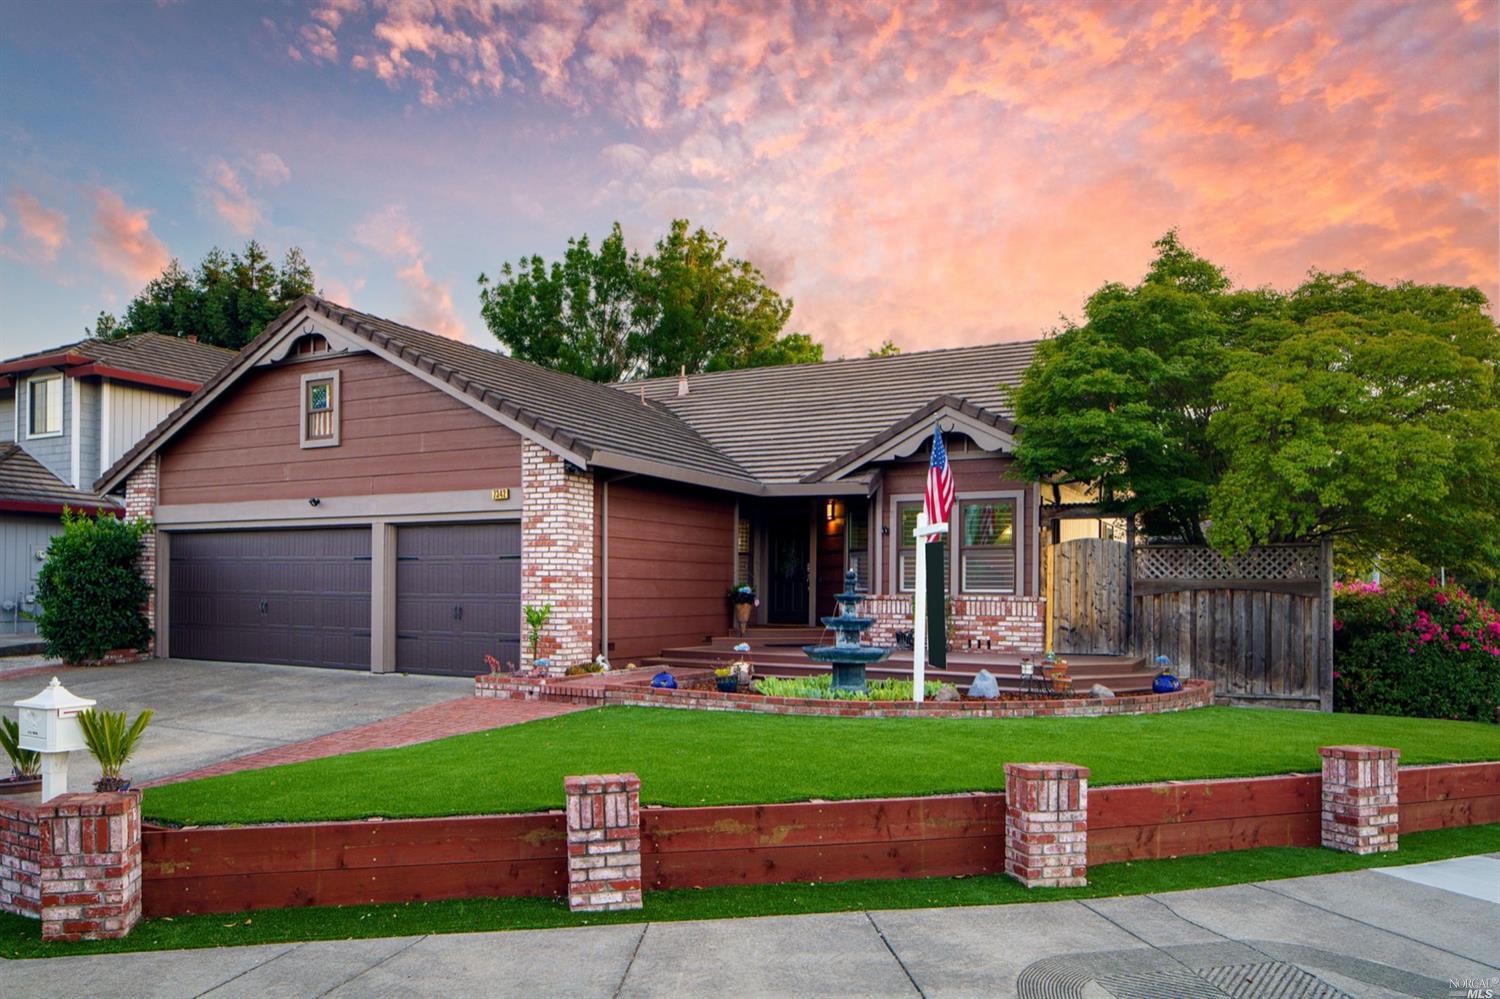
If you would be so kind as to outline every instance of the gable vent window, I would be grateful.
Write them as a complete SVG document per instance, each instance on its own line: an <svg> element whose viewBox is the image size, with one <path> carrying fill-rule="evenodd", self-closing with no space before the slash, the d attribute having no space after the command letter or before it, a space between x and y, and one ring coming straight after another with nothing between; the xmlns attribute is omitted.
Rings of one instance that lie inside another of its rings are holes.
<svg viewBox="0 0 1500 999"><path fill-rule="evenodd" d="M339 411L339 378L337 371L302 376L302 401L301 444L303 448L333 446L339 443L340 416Z"/></svg>
<svg viewBox="0 0 1500 999"><path fill-rule="evenodd" d="M321 334L308 334L299 338L294 344L291 352L292 356L303 356L327 352L331 349L328 342Z"/></svg>
<svg viewBox="0 0 1500 999"><path fill-rule="evenodd" d="M28 381L28 435L32 437L53 436L62 434L63 383L61 374L48 377L32 378Z"/></svg>

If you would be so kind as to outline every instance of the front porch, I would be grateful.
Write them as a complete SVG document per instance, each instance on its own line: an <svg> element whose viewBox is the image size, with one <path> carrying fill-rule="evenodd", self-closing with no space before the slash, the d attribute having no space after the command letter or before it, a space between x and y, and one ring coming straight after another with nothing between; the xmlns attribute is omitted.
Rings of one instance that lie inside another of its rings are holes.
<svg viewBox="0 0 1500 999"><path fill-rule="evenodd" d="M744 639L729 633L702 644L663 650L661 655L647 659L643 665L657 667L710 668L741 658L752 663L758 675L801 676L827 672L830 666L810 660L801 649L803 645L832 643L833 635L820 627L751 627ZM1074 690L1084 694L1095 684L1102 684L1118 695L1149 692L1154 675L1144 657L1096 655L1068 655L1067 660ZM928 667L927 678L952 683L965 690L979 670L986 669L995 677L1002 692L1022 689L1020 663L1024 653L1039 658L1041 653L965 648L959 645L949 651L947 669L938 670ZM870 679L912 678L912 651L898 648L888 660L866 669ZM743 641L751 646L749 653L734 652L734 646Z"/></svg>

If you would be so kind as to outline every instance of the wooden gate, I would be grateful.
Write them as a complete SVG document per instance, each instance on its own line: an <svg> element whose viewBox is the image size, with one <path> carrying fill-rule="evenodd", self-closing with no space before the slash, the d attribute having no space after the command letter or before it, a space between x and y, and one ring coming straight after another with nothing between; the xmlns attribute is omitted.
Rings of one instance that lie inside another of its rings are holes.
<svg viewBox="0 0 1500 999"><path fill-rule="evenodd" d="M1053 547L1051 570L1052 648L1062 654L1124 654L1130 646L1127 625L1128 547L1125 543L1106 539L1087 538L1064 542Z"/></svg>
<svg viewBox="0 0 1500 999"><path fill-rule="evenodd" d="M1120 542L1085 539L1055 545L1050 604L1054 649L1061 653L1137 654L1152 660L1163 655L1188 676L1215 681L1218 696L1238 701L1273 702L1332 710L1332 551L1330 542L1257 546L1238 556L1227 556L1205 546L1159 545L1128 546Z"/></svg>

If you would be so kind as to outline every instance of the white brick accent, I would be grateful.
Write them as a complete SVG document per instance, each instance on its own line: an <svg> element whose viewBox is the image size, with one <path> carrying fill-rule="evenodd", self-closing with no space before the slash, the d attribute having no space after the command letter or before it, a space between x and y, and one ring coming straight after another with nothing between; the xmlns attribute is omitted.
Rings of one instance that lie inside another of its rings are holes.
<svg viewBox="0 0 1500 999"><path fill-rule="evenodd" d="M159 456L154 454L133 471L126 481L125 514L128 520L154 520L159 491ZM146 615L154 637L157 627L156 589L157 573L157 544L155 529L143 536L141 555L137 564L150 589L147 599ZM153 651L156 644L153 636L151 643Z"/></svg>
<svg viewBox="0 0 1500 999"><path fill-rule="evenodd" d="M521 597L523 605L551 604L550 620L542 633L539 654L553 663L565 666L587 662L596 655L593 627L594 511L594 480L588 473L570 472L561 458L531 441L522 442L522 568ZM530 655L523 617L522 656Z"/></svg>

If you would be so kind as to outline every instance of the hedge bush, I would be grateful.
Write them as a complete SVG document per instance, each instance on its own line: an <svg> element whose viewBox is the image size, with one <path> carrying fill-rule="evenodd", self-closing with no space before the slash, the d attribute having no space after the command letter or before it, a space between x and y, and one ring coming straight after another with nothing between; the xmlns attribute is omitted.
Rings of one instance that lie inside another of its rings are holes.
<svg viewBox="0 0 1500 999"><path fill-rule="evenodd" d="M135 566L151 524L143 519L128 522L109 516L94 517L65 509L62 520L63 534L52 539L38 577L37 595L40 606L36 628L46 643L47 653L73 665L97 662L113 649L145 649L152 634L144 609L151 589Z"/></svg>
<svg viewBox="0 0 1500 999"><path fill-rule="evenodd" d="M1500 612L1457 586L1440 587L1434 582L1403 581L1383 587L1369 583L1341 584L1335 586L1335 709L1360 713L1472 720L1494 722L1500 699Z"/></svg>

